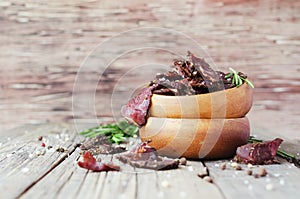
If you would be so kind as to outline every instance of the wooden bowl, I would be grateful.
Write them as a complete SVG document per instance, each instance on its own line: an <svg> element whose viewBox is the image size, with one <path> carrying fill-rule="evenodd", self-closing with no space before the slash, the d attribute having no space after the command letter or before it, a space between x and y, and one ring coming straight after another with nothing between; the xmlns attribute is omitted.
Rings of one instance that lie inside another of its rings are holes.
<svg viewBox="0 0 300 199"><path fill-rule="evenodd" d="M142 141L152 140L149 145L157 149L160 155L171 157L181 157L181 156L192 159L197 159L201 158L210 159L224 158L233 157L238 147L247 143L249 138L250 133L249 122L247 117L231 119L184 119L162 118L149 117L147 123L140 130L140 137Z"/></svg>
<svg viewBox="0 0 300 199"><path fill-rule="evenodd" d="M214 92L206 94L186 96L170 96L154 94L151 100L151 106L149 110L150 116L164 118L237 118L244 117L249 111L252 105L252 101L253 89L245 83L237 88L237 87L229 89L222 91Z"/></svg>

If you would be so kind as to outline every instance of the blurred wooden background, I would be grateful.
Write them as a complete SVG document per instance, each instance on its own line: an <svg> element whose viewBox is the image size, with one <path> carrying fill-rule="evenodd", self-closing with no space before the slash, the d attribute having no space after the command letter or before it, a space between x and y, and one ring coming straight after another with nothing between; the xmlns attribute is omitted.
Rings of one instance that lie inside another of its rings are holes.
<svg viewBox="0 0 300 199"><path fill-rule="evenodd" d="M161 27L173 29L184 33L203 45L208 54L212 57L217 66L232 67L247 73L255 85L255 99L253 108L249 115L254 135L260 131L270 131L270 137L279 136L300 141L299 129L300 109L299 103L300 95L300 2L291 0L284 1L276 0L247 1L237 0L206 0L202 1L190 0L176 2L169 0L159 2L138 0L122 1L73 0L59 1L46 1L28 0L24 2L0 0L0 109L1 113L0 124L0 131L30 123L64 122L73 120L72 105L72 94L75 78L80 66L84 60L97 45L107 39L129 29L144 27ZM128 69L120 67L105 78L106 85L97 89L109 93L118 77ZM106 104L99 102L97 116L111 117L111 112L100 111ZM83 112L76 116L83 119L91 117L89 112ZM131 56L126 61L127 66L135 62L136 56ZM95 86L88 83L84 86L87 90ZM173 41L183 46L185 41ZM165 60L171 64L171 60Z"/></svg>

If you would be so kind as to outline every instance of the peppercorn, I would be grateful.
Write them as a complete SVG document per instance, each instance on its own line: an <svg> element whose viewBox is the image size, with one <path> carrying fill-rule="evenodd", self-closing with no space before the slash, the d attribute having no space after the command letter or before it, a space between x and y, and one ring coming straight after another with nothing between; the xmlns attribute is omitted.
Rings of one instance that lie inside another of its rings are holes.
<svg viewBox="0 0 300 199"><path fill-rule="evenodd" d="M251 176L253 172L251 171L253 170L249 170L246 172L248 173L246 174Z"/></svg>
<svg viewBox="0 0 300 199"><path fill-rule="evenodd" d="M225 170L226 168L226 163L222 163L220 168L222 169L220 170Z"/></svg>
<svg viewBox="0 0 300 199"><path fill-rule="evenodd" d="M259 169L258 173L260 177L263 177L267 175L267 172L265 168L263 167Z"/></svg>

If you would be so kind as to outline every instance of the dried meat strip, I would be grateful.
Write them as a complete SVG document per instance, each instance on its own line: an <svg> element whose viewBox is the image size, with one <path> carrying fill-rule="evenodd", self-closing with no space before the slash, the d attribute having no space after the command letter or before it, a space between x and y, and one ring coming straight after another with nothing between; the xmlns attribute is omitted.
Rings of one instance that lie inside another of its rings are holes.
<svg viewBox="0 0 300 199"><path fill-rule="evenodd" d="M85 151L83 155L79 161L77 163L80 167L97 172L108 171L119 171L120 169L120 167L115 165L112 163L107 163L97 162L96 160L89 151Z"/></svg>
<svg viewBox="0 0 300 199"><path fill-rule="evenodd" d="M255 164L268 164L273 162L276 155L278 149L283 140L279 138L277 138L271 141L266 141L261 143L257 143L247 144L237 148L236 155L235 159L239 162Z"/></svg>
<svg viewBox="0 0 300 199"><path fill-rule="evenodd" d="M130 151L116 155L116 158L123 162L128 164L134 167L141 168L151 169L156 170L163 170L174 169L178 168L179 162L178 160L163 157L159 156L155 148L149 146L147 142L144 142L139 145Z"/></svg>
<svg viewBox="0 0 300 199"><path fill-rule="evenodd" d="M125 117L128 121L133 123L139 126L143 126L146 123L148 110L150 106L150 102L152 94L152 91L158 86L155 84L153 85L145 88L137 95L132 98L132 99L128 101L128 103L121 108L121 112L123 117Z"/></svg>

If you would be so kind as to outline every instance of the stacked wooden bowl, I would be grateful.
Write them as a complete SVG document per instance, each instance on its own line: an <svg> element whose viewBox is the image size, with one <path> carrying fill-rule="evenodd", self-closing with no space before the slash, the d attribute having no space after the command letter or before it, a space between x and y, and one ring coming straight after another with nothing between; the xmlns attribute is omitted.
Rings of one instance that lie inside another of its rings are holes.
<svg viewBox="0 0 300 199"><path fill-rule="evenodd" d="M151 106L149 112L150 116L145 126L140 129L140 136L142 141L146 141L151 140L150 145L156 148L161 155L172 157L180 157L182 156L193 159L211 159L232 157L235 153L237 147L246 144L249 138L250 130L248 118L245 116L249 111L252 105L252 98L253 92L250 86L245 83L241 86L225 90L206 94L187 96L169 96L153 94L151 101Z"/></svg>

